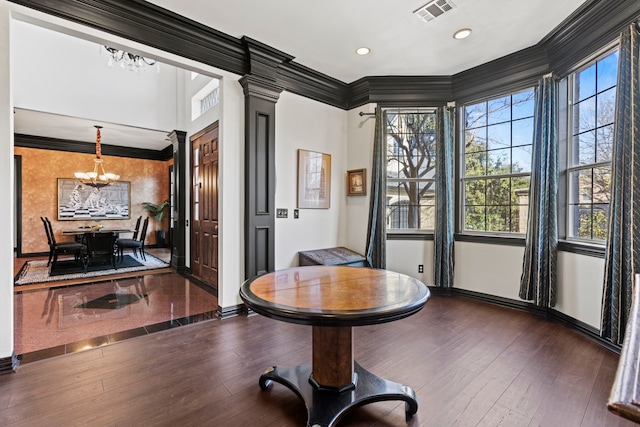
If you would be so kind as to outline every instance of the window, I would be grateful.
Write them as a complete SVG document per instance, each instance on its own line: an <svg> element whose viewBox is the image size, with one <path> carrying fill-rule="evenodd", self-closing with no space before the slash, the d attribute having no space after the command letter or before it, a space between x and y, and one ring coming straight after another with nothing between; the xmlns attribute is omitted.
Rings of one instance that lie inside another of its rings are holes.
<svg viewBox="0 0 640 427"><path fill-rule="evenodd" d="M462 166L462 231L470 231L500 233L525 233L528 213L528 193L530 178L533 131L534 91L530 89L525 91L465 106L463 110L463 134L464 147L460 150L463 158Z"/></svg>
<svg viewBox="0 0 640 427"><path fill-rule="evenodd" d="M616 93L618 54L617 50L604 53L569 76L569 112L568 167L567 172L568 192L567 237L599 241L605 241L607 234L610 198L611 171Z"/></svg>
<svg viewBox="0 0 640 427"><path fill-rule="evenodd" d="M386 110L385 115L386 120L387 164L387 193L386 202L387 228L391 231L400 229L425 231L433 230L435 219L435 177L436 159L435 155L436 139L436 113L432 110L411 109L413 110Z"/></svg>

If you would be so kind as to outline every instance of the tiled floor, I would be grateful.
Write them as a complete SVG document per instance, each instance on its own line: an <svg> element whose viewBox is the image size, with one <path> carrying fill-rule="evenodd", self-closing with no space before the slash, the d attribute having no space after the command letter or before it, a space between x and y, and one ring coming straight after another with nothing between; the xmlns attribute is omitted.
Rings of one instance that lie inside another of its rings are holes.
<svg viewBox="0 0 640 427"><path fill-rule="evenodd" d="M15 353L22 356L22 363L96 347L125 339L198 321L213 319L217 304L216 297L176 273L165 273L122 280L22 292L14 295L14 327ZM160 250L152 253L161 258L168 258L168 252Z"/></svg>

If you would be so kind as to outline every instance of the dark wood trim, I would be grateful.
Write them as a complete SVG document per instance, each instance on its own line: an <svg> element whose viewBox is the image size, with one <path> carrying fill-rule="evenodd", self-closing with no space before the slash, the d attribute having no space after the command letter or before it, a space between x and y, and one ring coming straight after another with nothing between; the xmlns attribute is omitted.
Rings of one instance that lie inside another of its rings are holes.
<svg viewBox="0 0 640 427"><path fill-rule="evenodd" d="M7 357L3 358L0 358L0 376L10 374L12 374L16 372L19 366L20 362L17 356L13 352L12 356Z"/></svg>
<svg viewBox="0 0 640 427"><path fill-rule="evenodd" d="M497 236L483 235L477 235L456 233L454 237L455 241L476 243L489 244L496 244L510 246L514 246L525 247L525 240L524 236L522 237Z"/></svg>
<svg viewBox="0 0 640 427"><path fill-rule="evenodd" d="M12 0L12 2L55 16L97 29L200 62L240 75L245 74L247 68L245 49L240 40L153 4L142 0L71 0L61 1L39 0Z"/></svg>
<svg viewBox="0 0 640 427"><path fill-rule="evenodd" d="M173 270L180 272L184 270L186 265L186 245L187 219L190 218L190 208L186 206L187 178L191 174L186 172L187 157L186 138L186 132L174 130L168 136L172 143L170 147L173 156L174 178L174 189L175 201L173 216L174 223L173 224L174 233L171 244L172 246L170 266Z"/></svg>
<svg viewBox="0 0 640 427"><path fill-rule="evenodd" d="M294 57L271 47L265 44L244 35L241 40L246 49L248 70L247 74L255 77L259 77L271 81L276 81L279 67L291 61Z"/></svg>
<svg viewBox="0 0 640 427"><path fill-rule="evenodd" d="M14 134L14 146L19 147L59 151L90 154L95 154L95 142L85 142L61 139L21 134ZM121 157L163 161L171 159L173 152L171 144L162 150L153 150L102 144L102 155Z"/></svg>
<svg viewBox="0 0 640 427"><path fill-rule="evenodd" d="M349 97L347 109L355 108L370 103L377 103L385 107L409 107L424 106L435 107L444 105L448 102L453 100L452 76L379 76L377 77L366 77L354 82L349 85Z"/></svg>
<svg viewBox="0 0 640 427"><path fill-rule="evenodd" d="M299 64L292 61L287 63L282 64L279 68L276 83L286 91L339 108L346 109L348 105L349 97L349 85Z"/></svg>
<svg viewBox="0 0 640 427"><path fill-rule="evenodd" d="M434 241L434 236L433 232L425 233L401 233L403 232L393 233L387 232L386 239L389 240L413 240L430 241Z"/></svg>
<svg viewBox="0 0 640 427"><path fill-rule="evenodd" d="M17 257L23 257L22 250L22 156L18 155L14 155L15 169L14 168L15 191L15 196L16 204L14 213L16 216L16 233L17 239L15 251Z"/></svg>
<svg viewBox="0 0 640 427"><path fill-rule="evenodd" d="M265 79L246 76L240 80L245 94L245 215L244 225L245 239L245 279L275 270L275 112L275 106L281 90L276 84Z"/></svg>
<svg viewBox="0 0 640 427"><path fill-rule="evenodd" d="M468 290L455 288L439 288L430 286L429 288L433 296L445 296L462 297L528 312L534 315L541 316L557 321L567 327L577 331L591 339L607 349L619 354L621 350L621 347L600 336L599 331L595 328L552 308L544 308L538 307L526 301L516 300Z"/></svg>
<svg viewBox="0 0 640 427"><path fill-rule="evenodd" d="M533 46L462 72L453 76L453 98L459 105L480 99L509 93L535 86L540 78L550 71L546 52L540 46Z"/></svg>
<svg viewBox="0 0 640 427"><path fill-rule="evenodd" d="M588 244L577 242L572 241L560 240L558 243L558 250L560 251L604 259L605 255L606 248L603 246L596 246Z"/></svg>
<svg viewBox="0 0 640 427"><path fill-rule="evenodd" d="M624 28L640 16L640 3L636 0L609 0L605 1L591 0L585 3L552 31L539 43L547 52L551 67L558 76L562 77L569 73L576 64L595 52L603 48L616 39Z"/></svg>
<svg viewBox="0 0 640 427"><path fill-rule="evenodd" d="M216 311L216 317L223 319L226 319L240 315L247 314L247 307L243 304L233 306L224 308L219 305Z"/></svg>
<svg viewBox="0 0 640 427"><path fill-rule="evenodd" d="M512 92L535 85L541 76L553 70L555 74L562 75L579 61L614 40L625 25L640 15L640 6L636 0L592 0L586 3L536 45L451 76L370 76L348 84L294 62L292 56L247 37L238 39L142 0L71 0L55 2L47 0L9 0L15 3L132 40L239 75L249 74L267 80L281 91L284 90L343 109L351 109L372 102L390 106L437 106L452 100L463 103L486 97Z"/></svg>

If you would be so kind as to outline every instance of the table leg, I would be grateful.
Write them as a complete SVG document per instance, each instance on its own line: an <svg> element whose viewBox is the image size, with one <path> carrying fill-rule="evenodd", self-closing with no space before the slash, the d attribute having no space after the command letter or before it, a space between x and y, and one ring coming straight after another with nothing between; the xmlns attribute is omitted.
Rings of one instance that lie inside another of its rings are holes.
<svg viewBox="0 0 640 427"><path fill-rule="evenodd" d="M352 331L353 327L339 327L313 326L312 335L313 360L312 367L313 367L310 381L319 389L338 391L343 391L355 387Z"/></svg>
<svg viewBox="0 0 640 427"><path fill-rule="evenodd" d="M339 392L319 389L311 384L312 367L308 365L303 365L291 368L282 368L272 367L260 376L259 383L261 389L266 391L271 387L273 382L277 382L285 386L297 394L304 403L307 409L308 417L307 425L311 427L333 427L345 414L351 408L374 402L400 400L405 401L405 414L407 422L417 412L418 406L415 393L411 387L383 379L374 375L354 362L354 371L358 378L357 383L354 387L348 390Z"/></svg>

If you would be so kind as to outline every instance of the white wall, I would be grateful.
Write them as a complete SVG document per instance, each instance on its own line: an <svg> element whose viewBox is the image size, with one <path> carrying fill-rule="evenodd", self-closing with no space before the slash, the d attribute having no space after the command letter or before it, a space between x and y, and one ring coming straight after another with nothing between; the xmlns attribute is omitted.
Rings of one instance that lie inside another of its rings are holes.
<svg viewBox="0 0 640 427"><path fill-rule="evenodd" d="M524 247L464 242L456 241L455 249L454 287L501 297L519 300L519 286L522 269Z"/></svg>
<svg viewBox="0 0 640 427"><path fill-rule="evenodd" d="M599 330L601 318L602 297L604 278L604 259L565 252L558 252L558 290L555 310L581 321Z"/></svg>
<svg viewBox="0 0 640 427"><path fill-rule="evenodd" d="M146 71L137 73L116 66L111 67L107 64L109 56L101 45L55 31L20 21L12 21L12 61L14 70L21 70L14 77L13 82L15 107L59 114L145 128L170 131L176 128L177 115L176 69L160 63L160 73L153 67L148 67Z"/></svg>
<svg viewBox="0 0 640 427"><path fill-rule="evenodd" d="M371 180L373 149L373 143L375 127L375 117L371 115L360 116L359 112L370 113L375 112L375 104L370 104L348 111L348 131L347 170L366 168L366 196L352 196L346 197L347 224L346 229L346 247L365 255L371 188Z"/></svg>
<svg viewBox="0 0 640 427"><path fill-rule="evenodd" d="M276 208L288 208L288 219L275 219L275 269L289 268L298 264L297 252L300 251L347 245L347 217L345 208L347 157L347 112L288 92L282 92L276 106L276 191L275 200ZM331 196L329 209L299 209L299 219L294 219L293 211L297 205L297 149L303 149L331 154Z"/></svg>
<svg viewBox="0 0 640 427"><path fill-rule="evenodd" d="M416 278L420 280L425 284L429 286L434 286L434 242L431 240L387 240L387 258L386 269L405 274ZM418 266L423 265L423 273L419 273Z"/></svg>
<svg viewBox="0 0 640 427"><path fill-rule="evenodd" d="M219 231L219 274L218 303L223 308L236 306L242 302L239 296L239 290L244 278L244 96L242 88L238 81L240 76L236 76L225 72L219 72L221 93L221 115L219 133L220 142L219 157L219 178L218 182L219 200L219 220L221 225Z"/></svg>
<svg viewBox="0 0 640 427"><path fill-rule="evenodd" d="M13 113L10 65L10 31L11 21L8 9L3 1L0 5L0 204L11 209L0 209L0 224L14 226L14 200L13 119ZM13 328L14 324L13 307L13 244L12 239L4 238L0 244L0 358L6 358L11 356L13 352Z"/></svg>

